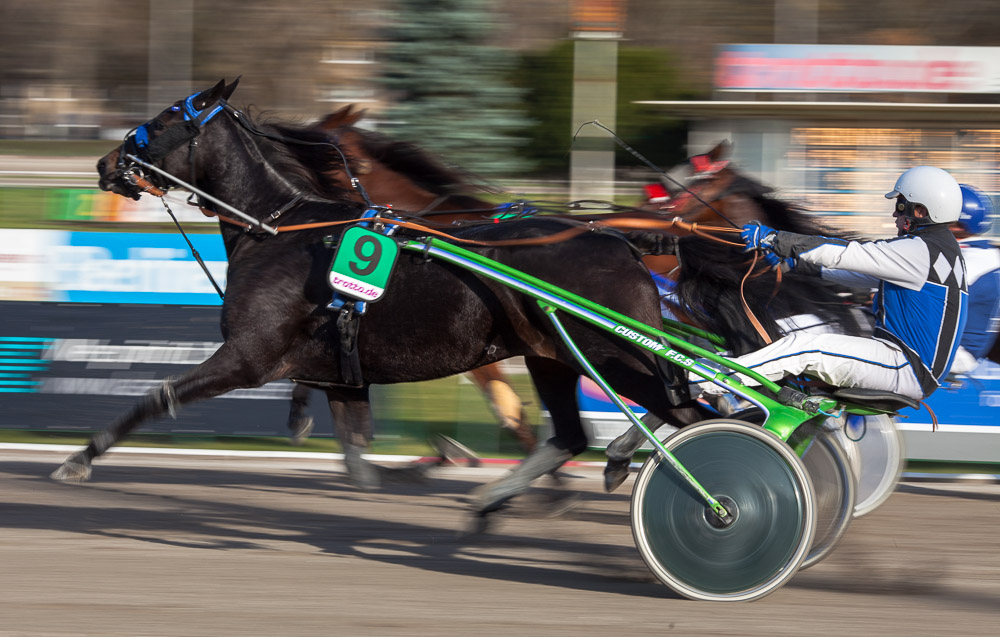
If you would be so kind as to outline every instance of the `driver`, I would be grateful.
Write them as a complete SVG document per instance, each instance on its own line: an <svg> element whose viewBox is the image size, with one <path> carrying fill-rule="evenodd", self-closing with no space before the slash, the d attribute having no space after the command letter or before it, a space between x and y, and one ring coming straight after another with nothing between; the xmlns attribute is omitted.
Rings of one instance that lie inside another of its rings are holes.
<svg viewBox="0 0 1000 637"><path fill-rule="evenodd" d="M778 231L758 223L744 225L741 235L747 250L761 250L771 262L808 271L850 287L878 288L874 302L876 321L872 337L794 332L767 346L732 360L773 380L805 373L837 387L854 387L893 392L919 401L934 392L951 368L966 321L968 300L965 267L960 248L948 225L958 220L962 209L962 192L956 180L943 169L920 165L903 172L886 198L895 200L896 238L876 241L854 241ZM703 392L716 395L726 389L699 378L698 383ZM754 386L754 380L735 374L741 382Z"/></svg>
<svg viewBox="0 0 1000 637"><path fill-rule="evenodd" d="M959 219L951 225L951 230L958 241L967 269L967 282L969 294L969 311L968 320L951 370L952 374L968 373L977 367L981 359L987 357L997 338L1000 327L1000 251L987 240L978 237L990 229L993 213L993 204L986 194L972 186L961 184L964 205Z"/></svg>

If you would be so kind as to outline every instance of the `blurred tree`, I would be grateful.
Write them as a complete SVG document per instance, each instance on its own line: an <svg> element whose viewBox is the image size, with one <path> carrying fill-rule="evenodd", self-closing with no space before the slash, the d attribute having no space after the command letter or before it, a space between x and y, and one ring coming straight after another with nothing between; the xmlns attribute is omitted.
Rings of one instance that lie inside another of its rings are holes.
<svg viewBox="0 0 1000 637"><path fill-rule="evenodd" d="M662 111L632 103L641 100L669 100L690 97L681 85L670 54L662 49L621 46L618 53L617 134L622 140L656 165L669 166L685 157L686 126L682 121L665 117ZM584 122L572 122L573 41L566 40L542 53L526 54L516 72L517 83L526 90L525 104L530 122L525 134L532 141L523 152L546 175L563 176L567 173L572 133ZM616 152L618 167L641 165L639 161L620 147Z"/></svg>
<svg viewBox="0 0 1000 637"><path fill-rule="evenodd" d="M498 176L518 172L524 165L519 149L523 142L514 134L523 124L523 116L519 109L522 92L506 81L517 60L510 51L487 44L500 24L489 0L396 0L392 17L382 33L388 45L379 53L380 81L388 93L388 107L382 114L386 131L398 138L415 142L469 171Z"/></svg>

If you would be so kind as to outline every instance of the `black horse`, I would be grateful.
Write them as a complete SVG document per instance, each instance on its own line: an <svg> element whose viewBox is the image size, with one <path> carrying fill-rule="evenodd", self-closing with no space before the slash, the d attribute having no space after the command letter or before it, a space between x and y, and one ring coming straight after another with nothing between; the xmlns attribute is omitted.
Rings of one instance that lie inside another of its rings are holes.
<svg viewBox="0 0 1000 637"><path fill-rule="evenodd" d="M674 263L660 266L673 274L674 293L668 303L684 321L700 326L723 337L731 355L738 356L760 348L788 332L790 325L782 320L809 314L806 325L823 325L846 334L862 335L870 332L870 324L859 308L864 299L857 296L857 292L793 269L779 277L778 272L744 251L741 244L733 245L732 235L718 234L716 238L729 238L729 243L698 235L690 235L678 239ZM700 224L711 235L710 227L720 227L731 231L755 220L776 229L804 234L852 238L823 224L803 208L775 196L772 189L737 171L727 160L728 143L721 143L707 154L691 158L687 189L677 189L671 198L647 209ZM634 426L608 445L605 485L610 492L626 479L631 458L645 440L641 432ZM642 419L653 431L665 422L653 413Z"/></svg>
<svg viewBox="0 0 1000 637"><path fill-rule="evenodd" d="M434 226L485 220L494 212L494 205L471 193L482 194L484 188L474 185L466 173L448 166L415 144L394 140L376 132L355 127L365 112L348 105L322 119L313 128L326 132L348 160L349 171L345 169L342 159L338 155L325 172L321 183L334 185L333 198L341 198L346 191L356 203L391 207L394 214L406 216ZM514 435L527 454L538 444L522 403L499 362L469 371L468 376L487 398L501 426ZM306 410L312 389L298 383L293 391L288 424L294 444L308 435L313 423ZM435 439L446 448L460 448L444 437ZM358 181L359 188L352 186L352 178ZM388 471L388 467L379 467L380 472ZM344 437L338 425L338 437Z"/></svg>
<svg viewBox="0 0 1000 637"><path fill-rule="evenodd" d="M387 295L371 305L357 327L357 370L348 369L336 312L327 308L332 296L327 280L332 254L325 237L336 239L347 225L273 234L246 229L224 220L219 224L230 265L221 323L224 344L209 359L150 393L53 473L56 479L86 479L96 458L147 419L167 414L187 403L285 378L315 383L325 389L336 420L347 422L352 435L342 442L348 462L368 443L363 428L350 425L354 413L367 410L368 385L420 381L456 374L514 356L523 356L537 391L552 415L555 435L503 479L480 494L475 508L484 515L526 488L531 480L555 469L588 446L575 399L575 386L582 371L535 300L464 270L407 251L398 258ZM337 155L322 133L296 126L256 122L226 103L236 86L220 81L216 86L170 106L98 162L101 189L136 198L141 192L128 175L136 164L125 155L133 154L259 220L279 226L357 219L364 209L346 198L330 201L322 175ZM592 232L546 246L476 247L479 252L653 326L660 324L659 302L655 285L630 244L617 233ZM662 372L651 354L572 318L566 322L570 334L603 376L624 395L671 422L683 423L701 419L698 403L675 401L665 389ZM489 241L545 236L566 229L566 221L538 219L470 227L453 232L457 239ZM146 177L161 190L173 184L156 172Z"/></svg>

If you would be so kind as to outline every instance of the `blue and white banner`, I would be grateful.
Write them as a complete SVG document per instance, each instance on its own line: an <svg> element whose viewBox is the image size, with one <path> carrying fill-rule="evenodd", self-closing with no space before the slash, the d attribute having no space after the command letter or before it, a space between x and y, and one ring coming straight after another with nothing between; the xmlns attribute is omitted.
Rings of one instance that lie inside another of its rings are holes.
<svg viewBox="0 0 1000 637"><path fill-rule="evenodd" d="M221 300L205 274L197 263L184 239L176 234L50 231L42 230L5 230L0 233L0 300L47 301L93 303L164 304L185 305L220 305ZM214 278L224 289L227 267L227 260L221 236L215 234L187 235Z"/></svg>

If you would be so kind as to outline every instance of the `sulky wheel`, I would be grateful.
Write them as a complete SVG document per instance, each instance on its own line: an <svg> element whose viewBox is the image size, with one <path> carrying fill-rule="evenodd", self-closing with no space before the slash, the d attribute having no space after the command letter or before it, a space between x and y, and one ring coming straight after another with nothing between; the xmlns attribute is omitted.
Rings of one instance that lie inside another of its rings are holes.
<svg viewBox="0 0 1000 637"><path fill-rule="evenodd" d="M857 480L857 493L854 514L855 518L865 515L879 507L894 491L898 484L905 462L905 456L903 439L892 418L887 415L860 416L850 415L843 429L837 431L838 440L848 454Z"/></svg>
<svg viewBox="0 0 1000 637"><path fill-rule="evenodd" d="M681 429L664 441L664 445L711 495L721 502L736 518L730 525L723 525L703 500L659 453L652 453L638 473L632 497L631 518L633 533L640 555L658 579L685 598L716 601L745 601L762 597L781 587L798 569L811 545L816 522L813 486L802 463L790 447L765 429L736 420L710 420Z"/></svg>
<svg viewBox="0 0 1000 637"><path fill-rule="evenodd" d="M846 452L832 433L819 431L801 458L812 481L815 491L817 524L811 548L802 564L801 569L810 567L828 556L845 533L854 516L856 492L855 476Z"/></svg>

